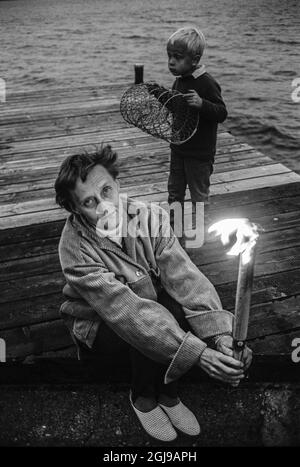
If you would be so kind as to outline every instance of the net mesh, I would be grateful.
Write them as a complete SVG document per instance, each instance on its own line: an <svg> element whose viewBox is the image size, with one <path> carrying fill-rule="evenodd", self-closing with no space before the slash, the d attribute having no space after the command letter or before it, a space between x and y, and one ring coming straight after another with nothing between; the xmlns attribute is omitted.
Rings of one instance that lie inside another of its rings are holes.
<svg viewBox="0 0 300 467"><path fill-rule="evenodd" d="M120 110L123 117L128 123L155 137L163 139L174 144L182 144L191 138L197 129L198 121L198 112L187 104L186 100L183 94L178 91L167 89L155 83L144 83L131 86L122 96L120 104Z"/></svg>

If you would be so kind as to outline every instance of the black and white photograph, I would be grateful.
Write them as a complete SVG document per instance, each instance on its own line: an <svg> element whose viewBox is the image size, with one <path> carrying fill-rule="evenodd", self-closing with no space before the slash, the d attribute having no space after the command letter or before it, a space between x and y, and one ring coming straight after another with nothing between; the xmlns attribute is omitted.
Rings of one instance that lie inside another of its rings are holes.
<svg viewBox="0 0 300 467"><path fill-rule="evenodd" d="M0 0L0 448L13 448L25 456L42 451L42 459L55 448L68 448L73 457L92 464L201 462L201 448L242 447L300 447L300 2L296 0Z"/></svg>

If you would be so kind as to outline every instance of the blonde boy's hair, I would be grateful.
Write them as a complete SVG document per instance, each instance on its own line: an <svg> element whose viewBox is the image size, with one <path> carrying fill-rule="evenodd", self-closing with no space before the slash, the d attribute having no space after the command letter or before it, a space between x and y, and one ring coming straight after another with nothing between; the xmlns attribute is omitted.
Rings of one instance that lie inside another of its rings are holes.
<svg viewBox="0 0 300 467"><path fill-rule="evenodd" d="M168 38L167 47L176 45L183 46L190 55L195 56L199 55L201 57L203 53L205 46L205 38L203 33L198 29L194 27L185 27L179 29Z"/></svg>

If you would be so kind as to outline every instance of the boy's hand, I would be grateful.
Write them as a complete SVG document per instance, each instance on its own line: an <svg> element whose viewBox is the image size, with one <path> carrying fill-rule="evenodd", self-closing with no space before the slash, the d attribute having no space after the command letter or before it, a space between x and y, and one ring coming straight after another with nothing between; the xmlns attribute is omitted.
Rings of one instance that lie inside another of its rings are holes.
<svg viewBox="0 0 300 467"><path fill-rule="evenodd" d="M237 360L220 352L207 347L202 353L199 362L199 366L211 377L234 386L238 385L241 379L245 378L244 371L244 364Z"/></svg>
<svg viewBox="0 0 300 467"><path fill-rule="evenodd" d="M189 90L185 95L186 100L189 106L199 109L201 108L202 104L202 99L195 90Z"/></svg>
<svg viewBox="0 0 300 467"><path fill-rule="evenodd" d="M223 335L225 336L220 336L216 343L216 349L224 354L224 355L233 356L233 339L232 337L228 335ZM249 347L245 346L243 354L244 371L247 371L252 361L252 351Z"/></svg>

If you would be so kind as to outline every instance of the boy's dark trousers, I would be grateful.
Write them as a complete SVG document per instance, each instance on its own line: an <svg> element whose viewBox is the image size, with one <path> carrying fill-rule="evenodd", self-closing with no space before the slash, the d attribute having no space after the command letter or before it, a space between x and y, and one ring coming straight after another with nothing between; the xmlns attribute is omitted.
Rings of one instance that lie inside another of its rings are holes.
<svg viewBox="0 0 300 467"><path fill-rule="evenodd" d="M133 403L139 396L155 398L161 393L173 398L177 398L177 380L168 384L164 384L164 376L168 367L148 358L132 347L122 339L103 322L100 325L92 349L77 341L81 351L82 358L89 357L91 353L99 357L99 362L103 358L111 358L115 360L119 355L123 355L125 351L129 353L132 371L132 382L131 386ZM168 309L179 323L180 327L187 332L191 330L186 320L181 306L173 298L168 295L166 291L162 290L158 295L158 302Z"/></svg>
<svg viewBox="0 0 300 467"><path fill-rule="evenodd" d="M183 156L171 151L170 172L168 182L168 203L171 204L174 202L180 202L183 209L186 189L188 185L190 191L193 208L193 228L195 228L194 219L196 210L195 206L198 201L207 204L209 195L210 177L213 172L213 162L202 162L201 159ZM171 209L170 214L170 222L173 229L174 229L174 219L173 212Z"/></svg>

